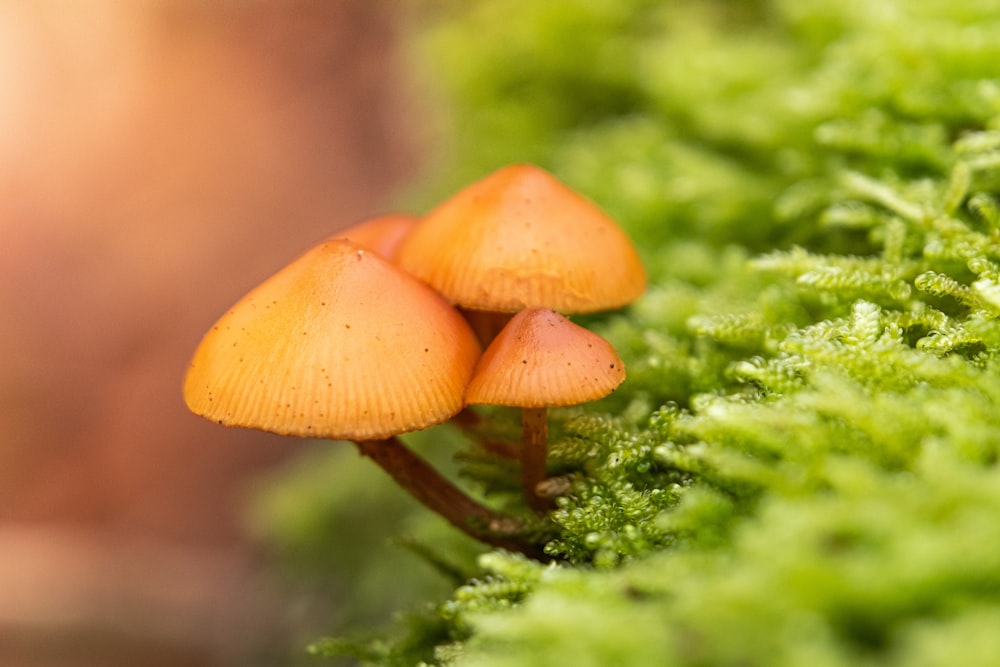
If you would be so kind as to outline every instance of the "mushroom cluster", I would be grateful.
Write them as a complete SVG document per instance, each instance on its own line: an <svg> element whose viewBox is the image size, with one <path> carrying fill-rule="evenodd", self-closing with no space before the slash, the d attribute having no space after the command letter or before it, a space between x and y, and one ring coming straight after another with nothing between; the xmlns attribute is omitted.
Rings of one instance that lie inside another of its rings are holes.
<svg viewBox="0 0 1000 667"><path fill-rule="evenodd" d="M626 234L605 212L542 169L523 163L503 168L469 186L431 211L407 234L398 248L396 262L463 310L487 349L476 369L466 402L523 407L521 455L523 487L528 504L543 512L548 503L538 495L538 484L544 480L547 442L546 407L576 405L608 395L625 379L624 365L608 342L555 313L587 313L618 308L634 301L646 288L646 276L638 253Z"/></svg>
<svg viewBox="0 0 1000 667"><path fill-rule="evenodd" d="M536 489L545 476L547 408L595 400L613 391L624 379L624 365L609 343L558 314L617 308L636 298L645 289L645 275L636 252L623 232L598 208L537 167L514 164L466 188L421 219L403 214L376 218L339 233L309 251L243 297L206 334L194 354L184 382L184 398L191 411L217 423L304 437L351 440L418 500L467 533L486 543L537 555L537 547L523 535L521 524L471 499L407 448L396 436L445 422L471 404L509 405L523 408L522 470L527 503L537 510L546 508Z"/></svg>

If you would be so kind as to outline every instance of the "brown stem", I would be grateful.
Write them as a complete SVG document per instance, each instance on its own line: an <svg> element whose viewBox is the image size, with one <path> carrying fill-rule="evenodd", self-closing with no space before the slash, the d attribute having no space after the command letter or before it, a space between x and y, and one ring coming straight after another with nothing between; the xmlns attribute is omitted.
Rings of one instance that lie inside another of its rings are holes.
<svg viewBox="0 0 1000 667"><path fill-rule="evenodd" d="M547 425L547 407L539 408L522 408L522 446L521 450L522 482L527 503L533 509L538 512L545 512L552 508L552 501L537 494L538 484L545 480L547 475L546 467L548 430Z"/></svg>
<svg viewBox="0 0 1000 667"><path fill-rule="evenodd" d="M451 418L451 422L464 429L467 428L474 428L482 421L480 415L470 408L466 406Z"/></svg>
<svg viewBox="0 0 1000 667"><path fill-rule="evenodd" d="M390 439L356 442L360 453L374 461L418 501L470 536L489 545L523 553L531 557L543 559L544 555L538 545L532 543L520 534L523 530L521 523L515 519L501 514L475 501L460 490L425 461L406 447L396 437Z"/></svg>
<svg viewBox="0 0 1000 667"><path fill-rule="evenodd" d="M461 312L483 346L487 347L513 316L513 313L503 313L459 308Z"/></svg>

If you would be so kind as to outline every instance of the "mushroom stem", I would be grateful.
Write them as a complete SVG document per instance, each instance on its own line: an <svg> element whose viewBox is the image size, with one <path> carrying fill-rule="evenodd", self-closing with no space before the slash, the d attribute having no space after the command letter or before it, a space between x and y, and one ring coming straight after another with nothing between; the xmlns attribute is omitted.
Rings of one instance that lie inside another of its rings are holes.
<svg viewBox="0 0 1000 667"><path fill-rule="evenodd" d="M473 538L492 546L519 552L534 558L546 559L541 548L524 537L525 526L518 520L501 514L473 500L395 437L382 440L360 441L355 443L361 455L369 458L377 464L418 501Z"/></svg>
<svg viewBox="0 0 1000 667"><path fill-rule="evenodd" d="M545 480L547 475L546 466L548 433L547 422L547 407L538 408L522 408L522 446L521 451L522 481L526 500L529 506L537 512L545 512L552 508L551 500L541 497L538 493L538 485Z"/></svg>
<svg viewBox="0 0 1000 667"><path fill-rule="evenodd" d="M461 312L483 346L488 346L496 336L510 320L514 314L507 313L459 308Z"/></svg>

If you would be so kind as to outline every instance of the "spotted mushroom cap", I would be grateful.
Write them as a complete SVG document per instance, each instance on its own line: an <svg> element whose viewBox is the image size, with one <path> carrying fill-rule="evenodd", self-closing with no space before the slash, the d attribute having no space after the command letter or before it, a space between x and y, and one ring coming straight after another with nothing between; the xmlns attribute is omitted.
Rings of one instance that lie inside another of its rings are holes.
<svg viewBox="0 0 1000 667"><path fill-rule="evenodd" d="M574 405L602 398L618 387L625 378L624 364L610 343L601 336L575 324L550 309L532 308L517 313L493 340L477 363L473 377L467 389L467 403L536 408Z"/></svg>
<svg viewBox="0 0 1000 667"><path fill-rule="evenodd" d="M222 317L203 338L192 359L184 385L184 400L193 412L224 425L248 427L289 435L361 440L377 439L424 428L446 420L463 408L464 391L481 349L474 335L458 312L434 291L371 252L347 241L330 241L317 246L250 292Z"/></svg>
<svg viewBox="0 0 1000 667"><path fill-rule="evenodd" d="M537 166L516 163L471 184L427 214L406 237L398 250L396 261L404 269L428 283L455 304L468 309L513 313L528 307L546 307L569 313L593 312L621 307L635 300L646 288L646 275L635 248L622 229L598 207Z"/></svg>

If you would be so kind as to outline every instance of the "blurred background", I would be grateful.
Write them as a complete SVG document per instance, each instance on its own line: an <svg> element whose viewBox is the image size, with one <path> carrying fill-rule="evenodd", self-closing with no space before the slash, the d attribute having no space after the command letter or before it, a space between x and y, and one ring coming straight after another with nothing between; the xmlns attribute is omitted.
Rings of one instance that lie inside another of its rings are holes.
<svg viewBox="0 0 1000 667"><path fill-rule="evenodd" d="M260 576L261 554L246 530L245 504L259 475L299 455L307 443L249 431L222 429L187 413L179 387L189 357L203 332L237 298L319 239L347 225L385 211L423 166L425 113L412 89L399 39L407 20L390 0L306 0L219 2L188 0L0 0L0 664L7 666L280 664L305 641L290 628L294 602Z"/></svg>

